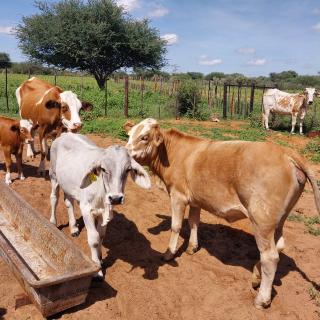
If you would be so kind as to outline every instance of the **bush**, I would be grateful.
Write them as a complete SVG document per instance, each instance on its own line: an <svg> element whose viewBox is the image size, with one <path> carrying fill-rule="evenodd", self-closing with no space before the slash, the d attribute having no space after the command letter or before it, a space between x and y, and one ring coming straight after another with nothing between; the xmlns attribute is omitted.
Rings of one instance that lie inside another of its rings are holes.
<svg viewBox="0 0 320 320"><path fill-rule="evenodd" d="M195 117L198 111L198 104L200 103L201 99L201 91L199 83L195 81L187 80L182 82L177 91L178 107L178 112L180 116L187 115L193 117Z"/></svg>

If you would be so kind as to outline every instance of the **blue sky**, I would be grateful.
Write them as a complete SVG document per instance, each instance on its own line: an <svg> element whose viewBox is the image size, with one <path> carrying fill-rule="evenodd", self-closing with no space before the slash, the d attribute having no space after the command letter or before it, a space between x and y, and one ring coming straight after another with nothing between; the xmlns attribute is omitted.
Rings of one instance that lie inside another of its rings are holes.
<svg viewBox="0 0 320 320"><path fill-rule="evenodd" d="M190 0L182 1L156 0L116 0L134 17L138 19L148 17L152 26L158 28L161 34L168 42L168 52L167 57L169 65L166 70L179 72L196 71L206 74L213 71L219 71L227 73L239 72L250 76L267 75L271 72L278 72L291 69L296 71L300 74L317 74L320 69L320 0L214 0ZM0 51L4 51L9 53L13 61L22 61L26 59L18 48L18 43L10 29L20 21L23 15L29 15L36 12L33 1L25 0L2 1L0 13Z"/></svg>

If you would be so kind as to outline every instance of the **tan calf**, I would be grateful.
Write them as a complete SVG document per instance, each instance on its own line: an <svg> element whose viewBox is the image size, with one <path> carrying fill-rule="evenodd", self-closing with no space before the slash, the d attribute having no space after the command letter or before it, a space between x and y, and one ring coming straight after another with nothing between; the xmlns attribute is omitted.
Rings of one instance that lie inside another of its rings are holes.
<svg viewBox="0 0 320 320"><path fill-rule="evenodd" d="M271 303L271 291L279 257L279 253L284 247L284 241L282 231L285 220L302 193L307 179L311 183L314 193L317 209L320 214L320 194L314 175L300 156L292 150L281 147L272 143L262 142L249 142L239 141L215 142L193 137L174 130L162 131L155 119L147 119L132 127L128 125L126 129L130 129L127 147L131 155L142 165L146 165L163 181L170 196L172 213L172 231L169 246L164 256L166 260L172 259L177 251L177 242L183 219L186 206L190 206L189 215L189 223L191 230L188 251L192 255L198 248L197 230L200 218L200 209L204 209L231 222L243 218L248 218L252 221L254 235L260 254L260 262L254 267L253 278L253 286L260 286L259 292L255 300L255 306L259 308L266 307Z"/></svg>
<svg viewBox="0 0 320 320"><path fill-rule="evenodd" d="M23 82L21 86L16 91L16 95L20 111L21 118L31 122L33 126L33 135L35 129L38 129L39 135L41 156L41 160L38 171L42 175L45 171L45 157L47 153L47 138L53 131L57 132L61 132L63 128L69 131L76 132L83 126L79 115L80 109L88 110L92 108L92 104L85 102L81 102L78 98L76 94L70 91L64 91L59 87L34 77ZM27 156L34 156L34 151L33 145L29 145L27 152Z"/></svg>
<svg viewBox="0 0 320 320"><path fill-rule="evenodd" d="M23 180L25 179L22 169L22 160L23 144L32 142L32 138L30 132L27 128L23 127L25 121L21 120L19 121L12 119L4 117L0 117L0 141L4 155L6 167L7 172L5 178L5 183L10 185L11 181L11 170L12 162L11 155L14 154L16 159L18 172L20 179Z"/></svg>

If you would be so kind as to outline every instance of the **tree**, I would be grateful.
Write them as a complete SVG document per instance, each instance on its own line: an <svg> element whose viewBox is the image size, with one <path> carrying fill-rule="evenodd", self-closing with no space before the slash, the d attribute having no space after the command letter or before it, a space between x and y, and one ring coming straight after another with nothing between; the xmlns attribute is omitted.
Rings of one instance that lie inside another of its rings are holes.
<svg viewBox="0 0 320 320"><path fill-rule="evenodd" d="M203 79L204 77L203 73L199 72L187 72L187 73L190 77L190 78L194 80Z"/></svg>
<svg viewBox="0 0 320 320"><path fill-rule="evenodd" d="M150 27L148 20L137 21L127 14L122 7L117 6L114 0L64 0L56 3L36 2L36 6L41 13L24 18L15 30L23 53L35 61L65 69L72 69L86 71L93 74L100 88L103 89L107 78L114 72L122 68L140 68L159 69L165 65L166 43L160 37L158 30Z"/></svg>
<svg viewBox="0 0 320 320"><path fill-rule="evenodd" d="M0 69L9 68L11 67L11 61L9 55L9 54L2 52L0 52Z"/></svg>

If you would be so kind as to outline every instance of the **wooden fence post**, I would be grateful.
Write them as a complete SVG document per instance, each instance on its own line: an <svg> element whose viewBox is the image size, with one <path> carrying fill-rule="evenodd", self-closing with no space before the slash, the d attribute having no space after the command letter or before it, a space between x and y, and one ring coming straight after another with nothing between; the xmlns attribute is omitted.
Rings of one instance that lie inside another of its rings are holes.
<svg viewBox="0 0 320 320"><path fill-rule="evenodd" d="M125 93L124 110L124 115L127 119L128 117L128 112L129 96L129 80L128 76L125 76Z"/></svg>
<svg viewBox="0 0 320 320"><path fill-rule="evenodd" d="M54 76L54 84L56 87L57 83L57 75L55 71Z"/></svg>
<svg viewBox="0 0 320 320"><path fill-rule="evenodd" d="M7 111L9 111L9 107L8 94L8 77L7 73L8 75L7 67L5 67L5 91L6 103L6 107Z"/></svg>
<svg viewBox="0 0 320 320"><path fill-rule="evenodd" d="M250 109L249 112L252 113L254 108L254 97L255 89L255 85L253 82L251 88L250 103L250 107L249 105Z"/></svg>
<svg viewBox="0 0 320 320"><path fill-rule="evenodd" d="M223 118L226 119L227 117L227 95L228 87L226 83L224 83L223 96Z"/></svg>

